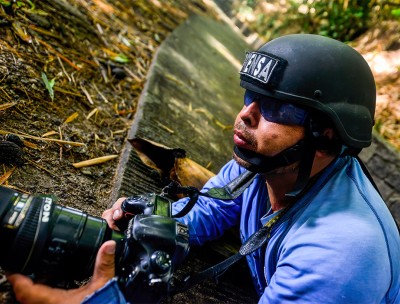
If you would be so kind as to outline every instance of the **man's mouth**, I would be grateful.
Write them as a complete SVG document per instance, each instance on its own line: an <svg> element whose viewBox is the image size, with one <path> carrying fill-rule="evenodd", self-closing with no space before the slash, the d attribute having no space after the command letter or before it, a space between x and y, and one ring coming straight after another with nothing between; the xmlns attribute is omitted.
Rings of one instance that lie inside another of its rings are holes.
<svg viewBox="0 0 400 304"><path fill-rule="evenodd" d="M253 142L245 136L240 130L236 129L235 128L234 133L233 140L235 145L241 148L243 148L253 150L254 148L251 142Z"/></svg>

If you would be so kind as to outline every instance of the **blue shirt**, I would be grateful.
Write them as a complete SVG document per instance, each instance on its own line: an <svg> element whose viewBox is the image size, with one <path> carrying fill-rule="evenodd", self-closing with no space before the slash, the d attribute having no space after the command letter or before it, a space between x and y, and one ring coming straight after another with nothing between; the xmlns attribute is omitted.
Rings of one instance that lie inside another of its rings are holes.
<svg viewBox="0 0 400 304"><path fill-rule="evenodd" d="M364 174L357 160L351 157L340 157L324 170L315 183L289 210L273 227L268 246L246 256L261 303L400 303L400 272L400 241L398 229L386 205ZM190 241L191 245L201 245L206 241L220 237L226 229L239 224L242 242L246 240L272 217L277 216L269 208L267 188L262 177L258 175L253 182L237 199L225 201L201 197L191 212L181 220L189 225ZM222 187L246 170L231 160L220 172L205 185L204 190L214 187ZM173 206L176 211L183 207L185 200L180 200Z"/></svg>

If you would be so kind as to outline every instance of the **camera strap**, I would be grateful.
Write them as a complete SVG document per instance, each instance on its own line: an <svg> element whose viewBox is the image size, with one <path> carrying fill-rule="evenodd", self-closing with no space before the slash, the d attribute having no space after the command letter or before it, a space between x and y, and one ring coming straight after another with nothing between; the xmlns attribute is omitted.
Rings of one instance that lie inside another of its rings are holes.
<svg viewBox="0 0 400 304"><path fill-rule="evenodd" d="M171 295L185 291L202 281L208 278L217 278L221 275L231 266L245 256L255 251L265 245L268 241L270 237L270 233L273 226L286 212L288 208L282 210L249 238L240 248L238 253L211 267L201 272L191 275L187 275L183 280L180 285L170 290ZM164 188L162 194L176 195L177 194L184 194L191 197L184 208L172 217L177 218L184 216L192 209L200 195L207 197L225 200L231 199L235 199L240 196L256 177L257 173L246 171L221 188L211 188L206 192L200 192L196 187L182 187L176 182L172 182Z"/></svg>
<svg viewBox="0 0 400 304"><path fill-rule="evenodd" d="M185 291L189 289L193 286L208 278L217 278L221 275L231 266L245 256L249 254L254 252L267 244L270 238L270 234L272 229L279 219L283 217L290 208L292 206L288 206L280 211L262 227L260 229L250 236L248 240L241 246L239 250L236 254L213 266L201 272L186 276L181 283L182 283L182 286L173 290L173 294L179 293Z"/></svg>
<svg viewBox="0 0 400 304"><path fill-rule="evenodd" d="M267 223L249 237L247 241L240 247L238 253L211 267L201 272L189 275L186 276L181 283L180 288L176 288L171 292L174 294L182 292L188 289L206 279L212 278L216 279L226 271L231 266L245 256L254 252L262 247L267 245L271 236L271 231L274 226L290 209L298 198L312 185L317 178L318 175L308 181L307 185L294 197L292 197L292 203L285 208L277 212L275 216L270 219ZM205 193L201 193L201 195L222 199L233 199L239 196L249 185L253 181L257 174L247 171L222 188L212 188Z"/></svg>
<svg viewBox="0 0 400 304"><path fill-rule="evenodd" d="M176 214L171 217L178 218L183 216L187 214L193 207L197 201L198 197L201 196L224 200L235 199L243 193L245 189L249 186L256 176L258 174L250 171L246 171L221 188L211 188L206 192L200 192L197 188L189 186L190 187L184 187L180 186L177 182L173 181L167 186L163 189L162 194L176 195L177 194L184 194L190 197L189 201L186 204L183 209Z"/></svg>
<svg viewBox="0 0 400 304"><path fill-rule="evenodd" d="M241 174L236 178L229 182L228 184L221 188L211 188L205 193L200 192L200 195L212 198L220 199L225 200L231 199L235 199L242 194L247 187L251 184L255 177L256 177L257 173L248 171Z"/></svg>

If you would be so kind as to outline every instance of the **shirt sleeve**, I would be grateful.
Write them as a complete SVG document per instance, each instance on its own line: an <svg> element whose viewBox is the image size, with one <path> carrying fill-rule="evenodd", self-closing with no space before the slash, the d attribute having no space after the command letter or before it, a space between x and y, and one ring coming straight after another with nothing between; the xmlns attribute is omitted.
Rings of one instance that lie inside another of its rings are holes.
<svg viewBox="0 0 400 304"><path fill-rule="evenodd" d="M239 223L241 208L241 196L234 200L221 200L200 196L192 210L186 216L177 219L189 226L189 233L190 237L189 241L191 245L203 245L205 241L212 240L222 236L223 232ZM211 188L224 186L246 170L239 166L236 162L232 160L225 165L218 174L209 180L205 185L201 191L205 192ZM173 213L176 213L182 209L189 199L187 197L176 202L173 206Z"/></svg>
<svg viewBox="0 0 400 304"><path fill-rule="evenodd" d="M125 299L123 295L118 286L116 278L114 278L109 281L100 289L99 289L92 294L85 298L82 302L82 304L126 304L128 303Z"/></svg>

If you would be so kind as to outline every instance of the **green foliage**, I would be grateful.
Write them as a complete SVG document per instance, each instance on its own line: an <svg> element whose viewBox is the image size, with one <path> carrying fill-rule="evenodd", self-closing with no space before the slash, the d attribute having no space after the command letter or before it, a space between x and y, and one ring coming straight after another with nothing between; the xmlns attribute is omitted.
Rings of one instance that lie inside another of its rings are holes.
<svg viewBox="0 0 400 304"><path fill-rule="evenodd" d="M129 62L129 58L125 55L123 53L119 53L121 54L118 54L112 58L115 62L122 63L127 63Z"/></svg>
<svg viewBox="0 0 400 304"><path fill-rule="evenodd" d="M11 1L7 0L0 0L0 5L2 5L6 7L10 6L12 4Z"/></svg>
<svg viewBox="0 0 400 304"><path fill-rule="evenodd" d="M366 30L368 26L369 16L371 10L369 6L370 1L350 0L339 0L335 1L330 1L326 6L326 2L318 1L313 1L310 6L311 6L310 10L315 9L315 14L310 16L310 20L315 20L315 25L313 29L316 33L335 38L344 41L352 40L358 36Z"/></svg>
<svg viewBox="0 0 400 304"><path fill-rule="evenodd" d="M248 15L250 9L255 17L254 19L246 22L251 29L268 39L290 32L301 32L325 35L343 41L349 41L356 38L368 29L371 23L393 18L400 18L400 0L394 0L390 2L383 0L281 0L271 1L241 0L239 5L238 12L246 12Z"/></svg>
<svg viewBox="0 0 400 304"><path fill-rule="evenodd" d="M254 8L257 4L257 0L246 0L246 5L249 7Z"/></svg>
<svg viewBox="0 0 400 304"><path fill-rule="evenodd" d="M54 92L53 88L55 83L55 79L54 78L49 81L46 74L43 71L41 74L43 82L44 82L45 86L47 89L52 100L53 102L54 98Z"/></svg>
<svg viewBox="0 0 400 304"><path fill-rule="evenodd" d="M399 9L395 9L391 10L391 14L395 17L400 18L400 7Z"/></svg>

